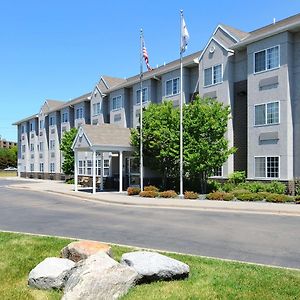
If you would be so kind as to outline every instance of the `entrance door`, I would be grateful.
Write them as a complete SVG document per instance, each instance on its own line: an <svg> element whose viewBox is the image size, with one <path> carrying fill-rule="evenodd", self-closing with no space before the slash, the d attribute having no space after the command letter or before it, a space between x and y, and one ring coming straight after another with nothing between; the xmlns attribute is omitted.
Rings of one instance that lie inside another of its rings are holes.
<svg viewBox="0 0 300 300"><path fill-rule="evenodd" d="M126 174L128 177L128 186L139 186L140 184L140 175L139 162L139 158L129 157L127 158L126 159Z"/></svg>

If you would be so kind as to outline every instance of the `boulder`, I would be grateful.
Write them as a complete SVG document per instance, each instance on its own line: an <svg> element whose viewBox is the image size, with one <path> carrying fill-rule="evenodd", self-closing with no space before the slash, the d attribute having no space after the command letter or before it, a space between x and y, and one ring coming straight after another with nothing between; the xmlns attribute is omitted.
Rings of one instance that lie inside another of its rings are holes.
<svg viewBox="0 0 300 300"><path fill-rule="evenodd" d="M137 271L139 275L139 279L138 283L149 283L154 281L167 280L181 279L185 278L189 276L189 266L186 264L179 261L160 254L155 252L143 251L134 252L123 254L121 260L121 264L127 265L133 268Z"/></svg>
<svg viewBox="0 0 300 300"><path fill-rule="evenodd" d="M40 289L61 289L64 287L65 283L69 277L75 266L74 262L68 259L52 257L47 258L40 263L33 269L30 271L28 281L29 286L34 287Z"/></svg>
<svg viewBox="0 0 300 300"><path fill-rule="evenodd" d="M79 300L86 299L84 300L105 299L117 299L126 294L131 287L134 286L138 276L137 272L133 269L127 266L120 264L103 252L99 252L98 254L92 255L85 260L82 260L77 263L77 267L70 277L65 286L63 300Z"/></svg>
<svg viewBox="0 0 300 300"><path fill-rule="evenodd" d="M86 241L79 241L73 242L69 244L61 250L61 257L69 259L75 262L77 262L83 259L85 259L91 255L95 254L98 252L104 252L108 254L109 256L113 256L112 255L111 247L107 244L102 243L94 241L90 241L84 240Z"/></svg>

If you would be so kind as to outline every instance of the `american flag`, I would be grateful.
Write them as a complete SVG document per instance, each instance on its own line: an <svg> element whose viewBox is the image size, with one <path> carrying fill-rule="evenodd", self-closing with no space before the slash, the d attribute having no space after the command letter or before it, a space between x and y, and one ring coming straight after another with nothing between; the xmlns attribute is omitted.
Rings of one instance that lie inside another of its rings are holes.
<svg viewBox="0 0 300 300"><path fill-rule="evenodd" d="M143 57L145 61L148 71L151 71L152 69L149 63L149 58L146 47L145 48L145 43L143 40L143 48L142 46Z"/></svg>

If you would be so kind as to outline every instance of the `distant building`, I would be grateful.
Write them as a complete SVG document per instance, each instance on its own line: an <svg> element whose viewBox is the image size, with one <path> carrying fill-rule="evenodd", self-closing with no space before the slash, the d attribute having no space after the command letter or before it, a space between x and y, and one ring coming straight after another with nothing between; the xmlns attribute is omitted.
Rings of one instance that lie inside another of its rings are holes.
<svg viewBox="0 0 300 300"><path fill-rule="evenodd" d="M218 25L203 50L183 57L183 95L186 103L190 102L196 94L208 98L214 98L231 107L232 117L228 123L227 137L230 147L235 146L238 150L216 172L215 177L226 178L231 172L245 170L249 180L274 180L291 181L300 176L300 14L288 18L250 32L244 32L226 25ZM104 122L132 129L138 125L140 108L140 93L142 93L142 102L145 107L151 102L160 103L164 98L173 102L175 107L179 105L180 79L180 70L179 59L143 74L143 91L140 90L139 75L126 79L103 76L93 90L86 94L67 102L48 100L42 106L40 112L16 122L18 129L18 166L21 176L30 177L59 179L63 176L61 168L63 158L59 149L62 135L72 127L81 128L93 136L94 132L90 127L97 126L99 133ZM118 162L118 152L123 161L120 165L124 170L124 187L131 185L140 176L130 153L122 154L119 148L115 152L97 153L97 176L100 163L104 165L103 176L114 179L119 171ZM78 158L78 175L92 176L92 158L90 153L82 152ZM112 127L112 135L118 135L118 131ZM151 173L145 172L145 177L152 177ZM109 136L104 144L109 143Z"/></svg>
<svg viewBox="0 0 300 300"><path fill-rule="evenodd" d="M16 142L8 141L4 139L1 139L0 137L0 148L13 148L11 147L17 146L17 143Z"/></svg>

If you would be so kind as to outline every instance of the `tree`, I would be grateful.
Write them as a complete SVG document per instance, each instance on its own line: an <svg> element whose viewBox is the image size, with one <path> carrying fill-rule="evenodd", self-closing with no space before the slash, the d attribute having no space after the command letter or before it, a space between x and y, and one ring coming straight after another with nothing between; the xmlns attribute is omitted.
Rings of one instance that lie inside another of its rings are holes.
<svg viewBox="0 0 300 300"><path fill-rule="evenodd" d="M72 148L71 148L75 138L78 130L75 128L73 128L69 131L64 133L64 134L62 138L60 149L63 153L63 158L64 158L63 162L62 167L63 172L67 175L73 175L74 173L74 152Z"/></svg>
<svg viewBox="0 0 300 300"><path fill-rule="evenodd" d="M177 177L179 170L179 164L178 166L179 158L179 110L173 107L173 103L165 101L161 104L150 103L148 107L143 112L143 147L144 165L158 171L162 176L164 188L167 183L167 178ZM135 155L139 158L140 136L140 127L136 129L131 129L131 143L136 149Z"/></svg>
<svg viewBox="0 0 300 300"><path fill-rule="evenodd" d="M10 166L16 167L17 165L17 147L15 146L11 148L0 148L0 169L3 169Z"/></svg>
<svg viewBox="0 0 300 300"><path fill-rule="evenodd" d="M227 130L227 125L230 115L230 111L229 107L213 99L200 99L198 96L190 105L184 105L183 135L184 147L184 175L187 183L197 180L200 191L205 192L207 179L212 174L213 170L221 166L235 150L234 148L229 149L227 139L224 137ZM143 111L143 145L144 165L157 170L162 174L164 189L168 178L176 178L178 182L179 170L179 109L173 106L173 102L165 102L161 104L151 104ZM131 136L131 142L136 150L135 155L139 157L140 129L132 129Z"/></svg>
<svg viewBox="0 0 300 300"><path fill-rule="evenodd" d="M235 148L229 148L228 141L225 137L227 126L230 116L230 111L229 106L225 106L224 104L213 99L201 99L198 95L195 100L190 104L184 107L184 117L183 121L184 135L184 164L185 176L188 178L195 178L200 179L201 191L205 193L206 191L206 184L208 177L212 175L213 171L224 164L230 155L235 152Z"/></svg>

